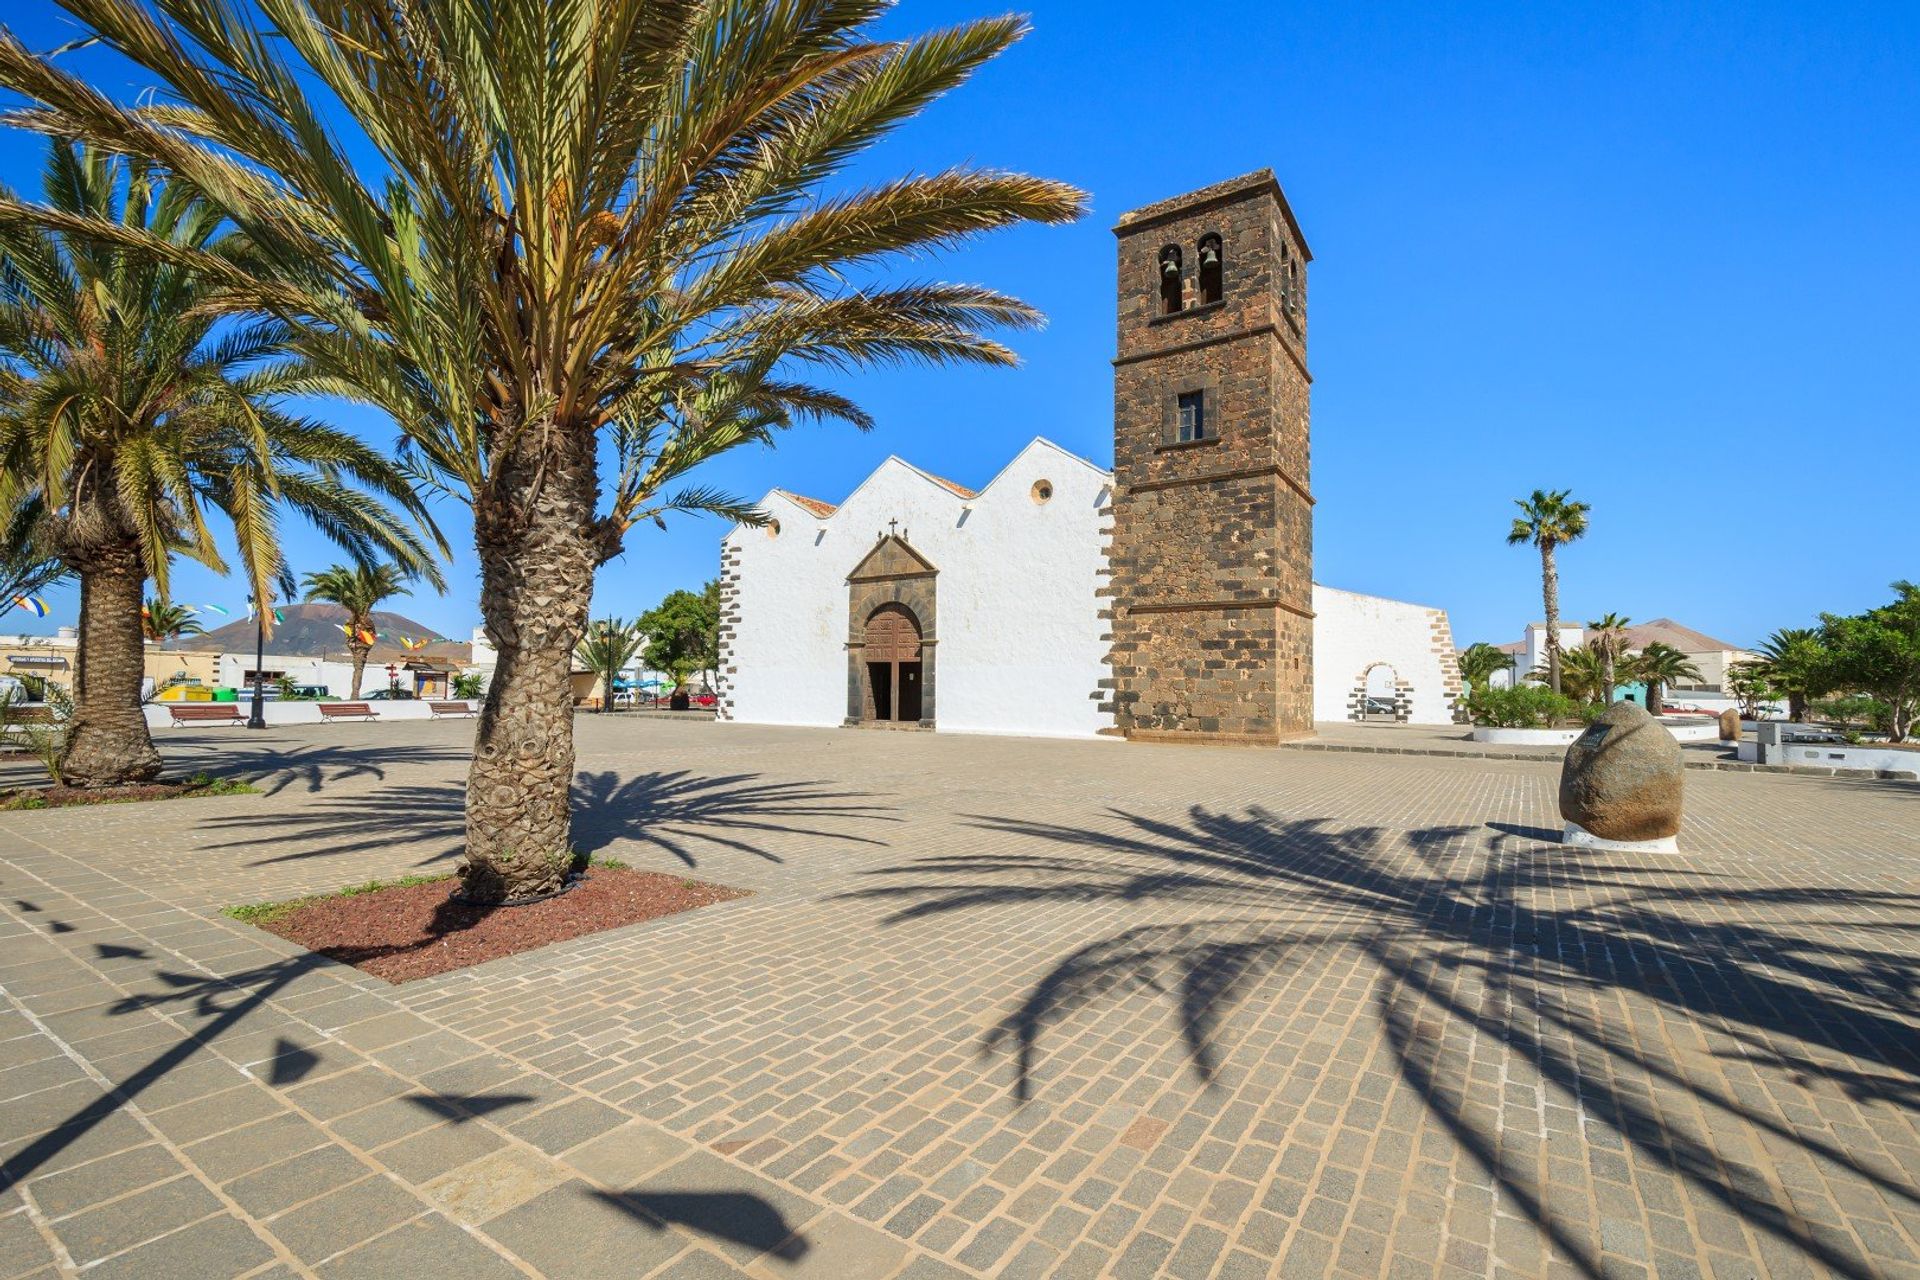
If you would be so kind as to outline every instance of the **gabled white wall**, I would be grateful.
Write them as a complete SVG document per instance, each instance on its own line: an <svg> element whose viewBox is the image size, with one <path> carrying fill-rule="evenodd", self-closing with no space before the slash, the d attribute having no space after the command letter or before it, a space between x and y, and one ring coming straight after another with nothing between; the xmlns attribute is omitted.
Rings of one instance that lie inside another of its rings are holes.
<svg viewBox="0 0 1920 1280"><path fill-rule="evenodd" d="M1035 440L973 499L964 499L898 458L885 461L830 517L820 518L776 491L762 507L779 522L779 532L738 527L724 541L735 562L733 629L723 660L732 719L743 722L832 725L846 717L847 575L894 521L916 551L937 566L935 717L939 731L1085 737L1112 723L1095 698L1106 649L1096 592L1103 563L1102 518L1109 475L1047 441ZM1032 487L1043 479L1053 487L1050 501L1035 503Z"/></svg>

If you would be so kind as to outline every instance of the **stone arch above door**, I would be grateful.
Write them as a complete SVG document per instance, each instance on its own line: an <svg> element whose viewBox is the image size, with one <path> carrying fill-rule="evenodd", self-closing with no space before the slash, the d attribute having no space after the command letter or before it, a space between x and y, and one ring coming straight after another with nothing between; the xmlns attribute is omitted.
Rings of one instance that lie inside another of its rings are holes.
<svg viewBox="0 0 1920 1280"><path fill-rule="evenodd" d="M1413 685L1400 676L1393 664L1381 660L1367 663L1361 671L1348 703L1348 719L1355 721L1388 721L1406 723L1411 719Z"/></svg>
<svg viewBox="0 0 1920 1280"><path fill-rule="evenodd" d="M898 534L884 534L847 577L849 592L847 694L846 725L869 724L872 711L869 705L868 622L892 606L912 620L918 631L920 727L933 728L936 716L937 660L937 568ZM900 661L891 652L887 658L875 660Z"/></svg>

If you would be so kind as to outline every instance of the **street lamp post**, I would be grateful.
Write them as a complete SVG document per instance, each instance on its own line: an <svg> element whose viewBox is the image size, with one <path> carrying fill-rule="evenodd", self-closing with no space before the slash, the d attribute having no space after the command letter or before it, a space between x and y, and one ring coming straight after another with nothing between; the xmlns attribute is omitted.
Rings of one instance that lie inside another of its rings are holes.
<svg viewBox="0 0 1920 1280"><path fill-rule="evenodd" d="M263 683L264 647L264 622L268 605L256 599L256 662L254 673L250 715L246 726L251 729L265 729Z"/></svg>

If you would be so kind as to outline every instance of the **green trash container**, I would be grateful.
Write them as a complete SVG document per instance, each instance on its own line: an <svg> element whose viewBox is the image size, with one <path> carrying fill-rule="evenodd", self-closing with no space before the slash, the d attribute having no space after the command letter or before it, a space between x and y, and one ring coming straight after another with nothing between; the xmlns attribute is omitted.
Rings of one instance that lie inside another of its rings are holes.
<svg viewBox="0 0 1920 1280"><path fill-rule="evenodd" d="M214 689L212 701L232 703L238 701L238 690L226 686Z"/></svg>

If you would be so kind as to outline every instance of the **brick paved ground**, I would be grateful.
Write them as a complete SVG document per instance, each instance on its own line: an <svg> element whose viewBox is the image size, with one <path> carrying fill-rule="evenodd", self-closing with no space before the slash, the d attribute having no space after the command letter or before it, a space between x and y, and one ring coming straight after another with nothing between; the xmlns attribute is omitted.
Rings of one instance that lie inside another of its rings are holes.
<svg viewBox="0 0 1920 1280"><path fill-rule="evenodd" d="M0 816L0 1273L102 1277L786 1277L1419 1275L1920 1276L1920 787L1690 772L1686 856L1657 860L1549 847L1554 769L1533 763L769 729L584 717L581 842L631 862L754 889L754 897L394 989L217 916L217 908L445 864L458 846L460 774L470 725L415 723L160 735L177 765L260 776L267 795Z"/></svg>

